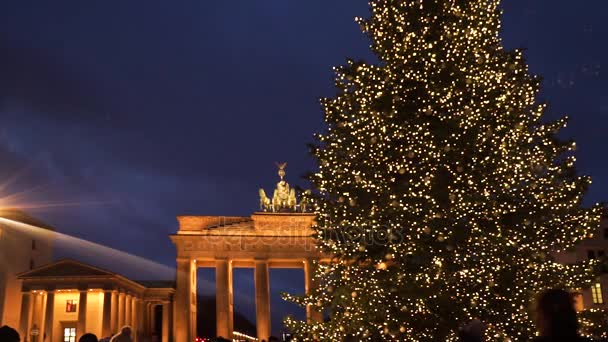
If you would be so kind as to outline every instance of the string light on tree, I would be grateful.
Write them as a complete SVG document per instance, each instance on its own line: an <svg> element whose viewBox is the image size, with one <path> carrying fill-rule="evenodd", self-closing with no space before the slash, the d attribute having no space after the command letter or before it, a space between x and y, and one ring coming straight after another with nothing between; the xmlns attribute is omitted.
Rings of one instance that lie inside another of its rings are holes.
<svg viewBox="0 0 608 342"><path fill-rule="evenodd" d="M591 180L575 174L574 142L561 141L555 136L567 122L566 118L548 124L540 121L546 105L536 103L540 79L529 74L522 52L504 50L499 37L500 17L499 0L370 0L371 16L357 21L369 36L378 64L352 60L335 69L337 96L321 100L327 126L312 151L320 168L311 178L317 190L318 236L321 251L334 256L334 263L319 265L316 277L321 286L305 298L286 296L299 303L328 311L331 320L325 322L302 322L289 318L285 320L300 341L340 341L351 335L355 340L444 341L456 340L457 327L476 318L487 324L488 340L526 340L535 335L529 306L532 296L548 287L586 288L596 276L593 264L561 265L552 260L552 253L571 247L598 229L602 207L583 208L581 201Z"/></svg>

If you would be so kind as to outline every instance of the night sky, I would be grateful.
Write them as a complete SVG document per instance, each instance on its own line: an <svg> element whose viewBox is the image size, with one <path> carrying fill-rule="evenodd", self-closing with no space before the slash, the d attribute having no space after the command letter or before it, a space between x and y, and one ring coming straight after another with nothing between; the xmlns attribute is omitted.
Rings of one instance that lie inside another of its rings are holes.
<svg viewBox="0 0 608 342"><path fill-rule="evenodd" d="M368 15L366 0L296 0L67 1L0 1L0 177L19 176L5 192L29 191L18 200L25 202L74 204L29 211L65 233L173 266L175 251L167 235L176 231L176 214L249 215L258 207L258 187L271 191L277 180L275 161L288 161L287 180L293 185L306 185L301 176L315 166L305 146L323 126L318 97L333 95L332 67L343 63L346 57L374 60L353 18ZM567 114L572 118L563 136L577 140L578 170L594 178L586 202L591 203L608 199L608 162L605 139L608 135L608 25L605 20L608 4L605 0L564 1L560 0L505 0L503 30L504 44L509 48L525 48L531 71L545 77L540 100L549 102L548 120ZM303 291L303 281L296 271L272 271L274 331L288 308L278 299L280 290ZM236 309L252 316L253 276L246 270L236 272ZM58 251L57 256L70 256L70 251ZM87 260L103 264L103 260Z"/></svg>

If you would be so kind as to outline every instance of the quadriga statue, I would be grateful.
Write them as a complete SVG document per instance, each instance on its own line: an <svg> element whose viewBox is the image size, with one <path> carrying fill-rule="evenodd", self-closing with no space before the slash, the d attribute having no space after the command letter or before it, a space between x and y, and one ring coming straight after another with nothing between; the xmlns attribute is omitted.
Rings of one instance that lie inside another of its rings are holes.
<svg viewBox="0 0 608 342"><path fill-rule="evenodd" d="M263 188L259 190L260 202L260 210L276 212L298 212L298 203L295 189L291 188L289 184L284 180L286 163L276 163L279 169L278 174L280 178L273 193L272 199L268 198ZM303 199L300 205L300 210L306 211L308 207L308 200ZM306 190L309 195L311 190Z"/></svg>

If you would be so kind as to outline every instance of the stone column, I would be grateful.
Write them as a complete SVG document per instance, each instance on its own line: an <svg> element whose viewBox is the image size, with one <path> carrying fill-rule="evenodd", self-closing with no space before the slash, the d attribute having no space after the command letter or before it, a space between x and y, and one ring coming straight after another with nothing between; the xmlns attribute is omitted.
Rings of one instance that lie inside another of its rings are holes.
<svg viewBox="0 0 608 342"><path fill-rule="evenodd" d="M132 328L133 334L133 338L136 339L139 328L137 318L137 303L139 299L135 297L131 297L131 313L130 324Z"/></svg>
<svg viewBox="0 0 608 342"><path fill-rule="evenodd" d="M0 273L0 324L2 324L7 320L5 312L5 308L6 288L6 282L8 274L7 275L5 271L1 272ZM2 236L2 228L0 228L0 240ZM20 327L16 327L17 329Z"/></svg>
<svg viewBox="0 0 608 342"><path fill-rule="evenodd" d="M137 304L137 324L139 333L139 337L144 337L142 336L146 333L145 318L144 304L143 299L138 299Z"/></svg>
<svg viewBox="0 0 608 342"><path fill-rule="evenodd" d="M102 324L102 335L99 339L111 336L113 332L112 329L112 301L113 291L105 291L103 299Z"/></svg>
<svg viewBox="0 0 608 342"><path fill-rule="evenodd" d="M40 336L38 339L39 342L44 342L44 338L46 330L46 323L47 303L47 294L45 291L41 296L42 299L40 325Z"/></svg>
<svg viewBox="0 0 608 342"><path fill-rule="evenodd" d="M150 318L149 313L150 315L149 308L149 303L145 302L143 304L143 309L144 323L142 331L143 329L144 334L149 335L150 333Z"/></svg>
<svg viewBox="0 0 608 342"><path fill-rule="evenodd" d="M216 260L216 332L217 336L221 336L227 339L232 339L233 325L233 293L232 270L232 263L227 259Z"/></svg>
<svg viewBox="0 0 608 342"><path fill-rule="evenodd" d="M314 279L315 265L313 260L308 259L304 261L305 285L305 289L307 295L313 289L319 286ZM311 305L306 305L306 316L308 322L322 322L323 318L322 313L317 310Z"/></svg>
<svg viewBox="0 0 608 342"><path fill-rule="evenodd" d="M118 318L117 333L125 324L125 293L119 292L118 297Z"/></svg>
<svg viewBox="0 0 608 342"><path fill-rule="evenodd" d="M132 296L129 294L127 294L125 298L125 315L124 322L125 320L125 325L131 326L133 324L131 323L132 317Z"/></svg>
<svg viewBox="0 0 608 342"><path fill-rule="evenodd" d="M163 302L162 307L162 342L169 342L169 321L170 317L169 306L170 308L169 302Z"/></svg>
<svg viewBox="0 0 608 342"><path fill-rule="evenodd" d="M111 292L111 311L110 330L111 330L110 334L114 334L118 332L118 291L114 290L112 291Z"/></svg>
<svg viewBox="0 0 608 342"><path fill-rule="evenodd" d="M32 305L32 294L29 292L23 292L22 297L21 309L20 326L19 332L22 337L25 337L24 340L27 339L29 340L28 335L29 337L29 328L31 315Z"/></svg>
<svg viewBox="0 0 608 342"><path fill-rule="evenodd" d="M54 312L55 303L54 302L54 291L47 291L46 300L46 306L44 330L41 331L41 334L46 334L46 341L53 341L53 336Z"/></svg>
<svg viewBox="0 0 608 342"><path fill-rule="evenodd" d="M77 339L78 341L82 335L86 333L86 319L87 319L86 315L87 307L87 296L88 294L86 290L81 290L80 292L78 306L78 319L76 331Z"/></svg>
<svg viewBox="0 0 608 342"><path fill-rule="evenodd" d="M256 315L257 337L260 340L268 340L271 332L270 300L269 277L269 269L267 260L255 260L255 277Z"/></svg>
<svg viewBox="0 0 608 342"><path fill-rule="evenodd" d="M155 334L159 332L156 329L156 304L151 304L150 307L150 328L151 334Z"/></svg>
<svg viewBox="0 0 608 342"><path fill-rule="evenodd" d="M187 258L177 258L176 286L175 299L175 310L173 318L173 322L174 342L191 342L194 338L193 331L196 327L192 323L192 318L193 314L192 310L193 294L196 290L195 280L192 279L196 271L195 262Z"/></svg>
<svg viewBox="0 0 608 342"><path fill-rule="evenodd" d="M167 305L168 311L168 327L169 341L172 341L173 322L174 304L173 298L171 298ZM195 337L199 334L197 333L196 332Z"/></svg>
<svg viewBox="0 0 608 342"><path fill-rule="evenodd" d="M197 336L197 303L198 299L197 294L197 271L196 260L193 260L191 264L190 273L190 331L191 341Z"/></svg>
<svg viewBox="0 0 608 342"><path fill-rule="evenodd" d="M44 330L44 322L45 304L45 300L43 292L34 292L33 295L33 306L30 330L35 328L39 331L37 336L32 336L30 331L30 336L28 336L28 339L34 342L38 342L42 339L41 335Z"/></svg>
<svg viewBox="0 0 608 342"><path fill-rule="evenodd" d="M146 324L146 330L148 335L150 335L153 333L152 324L151 304L152 303L147 303L145 308L147 321Z"/></svg>

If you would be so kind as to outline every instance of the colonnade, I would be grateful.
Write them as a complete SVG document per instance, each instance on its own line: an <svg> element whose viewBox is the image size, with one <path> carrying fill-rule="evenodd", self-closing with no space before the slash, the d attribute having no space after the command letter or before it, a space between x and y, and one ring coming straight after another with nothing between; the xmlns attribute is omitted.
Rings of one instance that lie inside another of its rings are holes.
<svg viewBox="0 0 608 342"><path fill-rule="evenodd" d="M101 325L101 337L108 337L118 332L125 325L132 327L132 335L135 341L142 335L150 335L157 333L154 310L160 304L163 308L162 342L169 342L169 336L171 316L170 301L146 301L130 293L117 290L57 290L61 291L78 291L76 330L76 340L85 333L90 332L87 327L87 301L88 293L103 292L103 301ZM27 291L22 293L22 304L20 322L20 334L24 337L22 341L42 342L42 336L46 336L45 341L62 341L62 336L52 336L55 332L60 334L60 330L54 332L55 321L54 319L55 305L65 305L61 303L55 303L55 295L57 291L51 290L43 291Z"/></svg>
<svg viewBox="0 0 608 342"><path fill-rule="evenodd" d="M177 258L177 278L175 302L176 307L174 319L174 342L192 341L196 336L196 270L200 267L213 267L216 271L216 315L217 319L216 328L217 335L231 340L233 331L233 282L232 278L233 268L254 268L257 339L267 341L271 333L270 286L269 272L271 268L299 268L304 270L305 278L305 288L307 293L316 286L313 279L314 263L312 259L294 260L281 262L270 259L234 260L227 258L218 258L214 260L194 260L187 258ZM321 321L322 315L311 307L306 307L307 319Z"/></svg>
<svg viewBox="0 0 608 342"><path fill-rule="evenodd" d="M174 342L192 342L196 336L196 311L197 295L196 272L198 268L216 268L216 314L217 318L216 335L229 339L233 338L233 268L254 268L257 339L267 340L271 333L270 280L269 274L271 268L289 268L304 269L306 290L310 291L315 285L313 279L315 260L327 260L326 256L316 249L315 232L312 228L316 217L314 213L281 212L277 213L257 212L248 217L192 216L178 216L179 228L176 234L169 236L176 247L177 255L176 261L177 267L173 322ZM307 320L320 320L322 315L307 306Z"/></svg>
<svg viewBox="0 0 608 342"><path fill-rule="evenodd" d="M172 325L172 313L171 302L167 301L155 301L145 303L145 310L146 314L142 317L146 318L143 323L144 330L144 334L149 336L152 335L158 335L162 330L162 336L160 336L160 342L167 342L170 340L171 332L170 330ZM161 325L161 331L157 331L157 319L156 310L157 306L162 308Z"/></svg>

